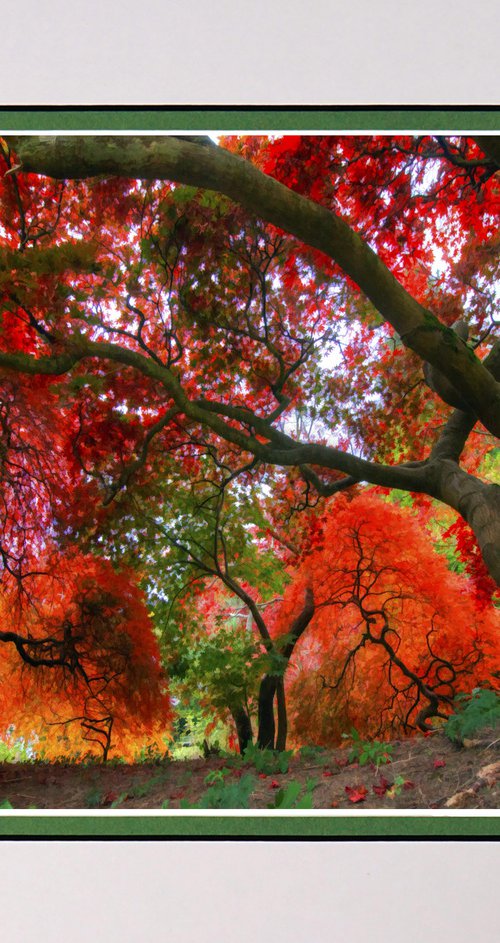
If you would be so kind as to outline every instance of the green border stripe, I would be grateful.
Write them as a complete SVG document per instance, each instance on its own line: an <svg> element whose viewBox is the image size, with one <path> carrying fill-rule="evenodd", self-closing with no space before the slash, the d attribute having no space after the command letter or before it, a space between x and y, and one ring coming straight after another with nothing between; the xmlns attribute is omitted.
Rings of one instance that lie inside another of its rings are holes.
<svg viewBox="0 0 500 943"><path fill-rule="evenodd" d="M13 131L102 130L159 131L177 130L248 131L279 131L390 130L417 130L454 131L469 130L500 131L500 109L442 110L406 109L382 111L369 109L355 110L286 110L260 109L239 111L231 108L193 109L182 111L167 109L104 111L88 109L74 110L57 109L51 110L17 111L0 109L0 128L4 134Z"/></svg>
<svg viewBox="0 0 500 943"><path fill-rule="evenodd" d="M142 837L239 838L353 838L401 838L426 837L430 839L444 837L500 837L500 819L496 817L431 817L368 817L364 818L332 817L224 817L220 816L198 817L187 815L181 817L113 816L108 818L95 816L75 817L54 816L46 817L32 817L10 816L0 819L0 837L31 837L35 838L88 836L97 838Z"/></svg>

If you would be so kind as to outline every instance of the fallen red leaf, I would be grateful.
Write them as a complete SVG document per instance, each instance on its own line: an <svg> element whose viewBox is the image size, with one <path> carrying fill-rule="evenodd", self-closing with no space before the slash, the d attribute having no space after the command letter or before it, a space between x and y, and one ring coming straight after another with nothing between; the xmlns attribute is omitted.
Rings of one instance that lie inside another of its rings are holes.
<svg viewBox="0 0 500 943"><path fill-rule="evenodd" d="M379 783L373 786L373 791L376 795L380 796L384 796L388 789L390 788L391 784L383 775L380 779Z"/></svg>
<svg viewBox="0 0 500 943"><path fill-rule="evenodd" d="M329 777L333 776L333 773L329 770L325 770L323 773L323 777Z"/></svg>
<svg viewBox="0 0 500 943"><path fill-rule="evenodd" d="M259 778L263 779L267 779L267 774L263 773L259 773L261 774L258 774Z"/></svg>
<svg viewBox="0 0 500 943"><path fill-rule="evenodd" d="M270 787L274 789L279 788L280 785L278 781L274 780L272 780L270 784Z"/></svg>
<svg viewBox="0 0 500 943"><path fill-rule="evenodd" d="M446 767L446 763L444 760L436 758L434 761L434 768Z"/></svg>
<svg viewBox="0 0 500 943"><path fill-rule="evenodd" d="M346 786L345 791L349 799L353 803L358 803L364 801L369 791L364 786L356 787L352 787Z"/></svg>
<svg viewBox="0 0 500 943"><path fill-rule="evenodd" d="M119 797L117 792L112 791L110 792L109 792L105 795L103 800L103 804L111 804L116 801Z"/></svg>

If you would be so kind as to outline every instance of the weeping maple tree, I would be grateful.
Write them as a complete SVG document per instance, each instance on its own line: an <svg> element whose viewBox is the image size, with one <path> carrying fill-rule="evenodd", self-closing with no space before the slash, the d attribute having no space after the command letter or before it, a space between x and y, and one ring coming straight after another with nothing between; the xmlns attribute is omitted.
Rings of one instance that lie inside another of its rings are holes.
<svg viewBox="0 0 500 943"><path fill-rule="evenodd" d="M0 552L3 566L1 582L0 671L3 692L0 701L0 732L15 727L16 735L34 743L46 758L95 754L107 759L110 754L132 758L144 743L163 751L170 728L171 708L158 643L136 573L119 565L78 551L70 534L84 513L79 509L80 495L88 493L79 482L81 471L75 440L68 438L68 425L73 403L60 397L57 387L42 379L35 387L24 377L3 379L0 409L2 432L2 502Z"/></svg>
<svg viewBox="0 0 500 943"><path fill-rule="evenodd" d="M0 702L0 729L4 731L13 726L17 736L33 743L36 751L47 759L96 755L107 759L110 754L132 759L144 744L165 752L164 736L169 733L172 711L158 645L144 599L132 573L116 571L108 561L72 552L65 556L59 553L44 561L44 568L29 580L29 596L11 584L3 595L0 658L1 695Z"/></svg>
<svg viewBox="0 0 500 943"><path fill-rule="evenodd" d="M299 743L311 738L320 744L339 744L343 733L355 727L363 737L394 736L427 729L432 718L446 718L452 710L456 695L479 686L498 688L500 661L498 646L498 611L478 605L466 576L450 572L445 556L437 553L431 545L428 531L413 513L370 492L343 499L312 519L310 540L277 616L273 633L286 632L290 616L308 586L314 591L315 611L307 631L298 642L286 682L294 737Z"/></svg>

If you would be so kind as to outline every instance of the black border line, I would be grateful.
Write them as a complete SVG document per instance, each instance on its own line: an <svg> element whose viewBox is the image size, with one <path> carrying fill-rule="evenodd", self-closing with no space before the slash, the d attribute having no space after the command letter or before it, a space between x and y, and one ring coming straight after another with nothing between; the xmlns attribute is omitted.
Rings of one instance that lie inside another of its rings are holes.
<svg viewBox="0 0 500 943"><path fill-rule="evenodd" d="M57 113L62 111L77 112L85 111L106 112L185 112L230 112L259 113L272 111L280 113L287 112L353 112L357 113L376 112L440 112L444 111L455 112L486 112L491 113L500 112L500 105L491 105L415 104L411 105L397 104L364 104L360 105L338 104L293 104L289 105L239 104L172 104L123 104L119 105L107 104L88 104L74 105L70 104L38 105L0 105L0 112L44 112Z"/></svg>
<svg viewBox="0 0 500 943"><path fill-rule="evenodd" d="M1 836L0 842L14 841L19 842L93 842L97 841L114 842L192 842L219 843L240 841L266 844L271 843L340 843L361 844L386 842L395 843L411 842L416 843L431 843L436 841L453 843L476 842L500 842L500 836L451 836L446 834L427 836L389 836L385 835L354 837L349 836L261 835L229 836L205 835L201 836L183 835L152 835L117 835L104 833L97 835L60 835L38 836L23 835Z"/></svg>

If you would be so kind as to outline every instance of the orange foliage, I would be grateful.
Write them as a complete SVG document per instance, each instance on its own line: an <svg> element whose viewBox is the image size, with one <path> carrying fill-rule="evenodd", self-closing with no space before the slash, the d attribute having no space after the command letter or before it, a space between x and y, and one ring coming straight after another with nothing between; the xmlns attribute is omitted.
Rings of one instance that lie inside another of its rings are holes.
<svg viewBox="0 0 500 943"><path fill-rule="evenodd" d="M30 598L3 595L2 629L30 637L35 645L27 651L39 657L42 653L35 643L45 642L43 653L47 658L60 659L64 664L34 666L22 662L14 644L0 644L0 730L15 725L16 735L38 742L38 750L48 759L89 754L102 756L109 736L111 755L131 760L144 744L165 752L164 734L169 730L172 713L157 642L142 594L130 573L114 570L108 561L74 553L69 557L59 558L55 569L30 580Z"/></svg>
<svg viewBox="0 0 500 943"><path fill-rule="evenodd" d="M337 499L320 520L314 522L311 545L288 588L274 630L275 636L287 631L302 603L306 585L314 588L316 611L309 628L299 642L287 678L292 733L295 741L313 740L320 744L339 743L342 734L354 726L363 737L389 736L415 729L420 711L429 703L415 681L401 670L401 663L440 700L439 711L446 713L456 692L494 681L491 673L500 668L498 641L498 613L492 608L478 612L468 578L449 572L445 559L434 551L427 533L413 515L369 492L352 499ZM394 659L383 642L394 652Z"/></svg>

